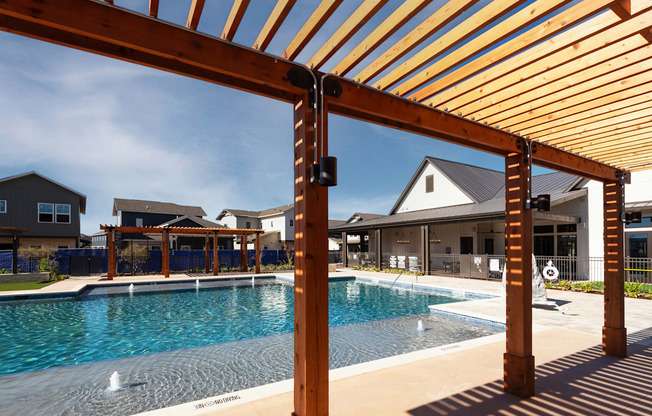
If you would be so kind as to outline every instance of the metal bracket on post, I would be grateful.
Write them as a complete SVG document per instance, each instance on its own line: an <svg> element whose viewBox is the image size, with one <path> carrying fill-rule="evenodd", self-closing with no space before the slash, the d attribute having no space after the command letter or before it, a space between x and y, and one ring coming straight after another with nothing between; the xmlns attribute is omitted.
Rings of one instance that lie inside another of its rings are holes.
<svg viewBox="0 0 652 416"><path fill-rule="evenodd" d="M618 170L616 174L618 178L621 195L622 204L621 209L621 220L627 225L631 223L642 223L642 212L640 211L626 213L625 196L625 185L632 182L628 172L625 172Z"/></svg>
<svg viewBox="0 0 652 416"><path fill-rule="evenodd" d="M533 141L522 138L524 149L524 162L526 165L528 170L527 191L527 197L525 203L525 209L533 209L535 208L539 211L550 211L550 194L541 194L534 198L532 196L532 154L537 152L537 143Z"/></svg>

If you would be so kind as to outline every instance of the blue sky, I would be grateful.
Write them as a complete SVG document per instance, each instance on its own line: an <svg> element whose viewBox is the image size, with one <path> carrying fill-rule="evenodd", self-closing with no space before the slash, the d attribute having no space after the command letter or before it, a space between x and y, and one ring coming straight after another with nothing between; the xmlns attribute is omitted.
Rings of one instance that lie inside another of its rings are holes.
<svg viewBox="0 0 652 416"><path fill-rule="evenodd" d="M202 206L212 221L224 207L257 210L290 203L293 199L292 126L292 106L288 104L168 73L2 32L0 36L0 125L0 178L34 170L88 195L87 212L82 218L82 232L89 234L99 231L99 224L114 223L111 211L113 197L155 200ZM330 189L329 218L345 219L355 212L387 214L426 154L503 171L503 158L424 137L337 116L330 116L329 153L339 159L338 186ZM281 36L270 45L269 51L278 55L290 40ZM254 10L246 15L242 25L258 25L254 20L269 10ZM293 11L302 22L309 16L310 4L305 4ZM200 25L222 27L223 22L202 17ZM252 43L256 33L243 32L239 43ZM335 27L318 33L317 45L331 34ZM315 46L300 55L299 60L307 60L315 50ZM434 5L422 12L423 19L432 13ZM171 2L187 11L187 2ZM211 16L208 7L203 16Z"/></svg>

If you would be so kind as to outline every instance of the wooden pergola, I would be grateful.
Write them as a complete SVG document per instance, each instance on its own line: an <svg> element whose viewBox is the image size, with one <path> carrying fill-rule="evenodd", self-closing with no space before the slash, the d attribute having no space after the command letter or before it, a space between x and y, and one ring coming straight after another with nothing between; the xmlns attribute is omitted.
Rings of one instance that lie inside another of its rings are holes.
<svg viewBox="0 0 652 416"><path fill-rule="evenodd" d="M177 227L169 226L163 227L141 226L123 226L101 225L100 229L107 232L108 264L107 279L112 280L117 274L116 233L155 234L161 234L162 249L162 258L161 271L165 278L170 277L170 235L205 235L205 273L210 273L210 236L213 236L213 262L212 269L213 275L217 276L219 271L218 242L219 235L241 236L240 263L240 272L248 272L247 247L247 236L255 235L256 274L260 274L260 234L265 231L261 229L238 229L194 227Z"/></svg>
<svg viewBox="0 0 652 416"><path fill-rule="evenodd" d="M222 31L211 34L197 32L205 0L193 0L188 13L175 24L158 20L159 0L150 0L148 14L113 6L113 1L75 0L5 0L0 3L0 29L14 33L152 67L292 103L294 111L295 230L295 312L294 415L323 415L328 413L328 364L327 189L311 176L312 169L328 151L328 114L336 114L403 130L489 152L505 158L507 286L507 338L504 359L504 389L523 398L535 393L531 301L532 214L528 178L534 164L603 182L605 274L603 353L623 358L627 353L624 319L623 222L624 185L630 180L630 172L652 168L652 31L652 4L645 0L550 0L520 1L495 0L481 7L477 0L451 0L424 18L421 14L432 1L408 0L395 8L386 0L360 0L358 8L332 24L344 0L321 0L282 52L265 52L274 36L289 25L296 0L278 0L261 29L253 45L240 45L233 42L250 0L234 0ZM315 45L315 34L329 23L336 28L325 43ZM299 55L309 44L316 52L308 60L297 61ZM350 42L358 32L367 36L359 42Z"/></svg>

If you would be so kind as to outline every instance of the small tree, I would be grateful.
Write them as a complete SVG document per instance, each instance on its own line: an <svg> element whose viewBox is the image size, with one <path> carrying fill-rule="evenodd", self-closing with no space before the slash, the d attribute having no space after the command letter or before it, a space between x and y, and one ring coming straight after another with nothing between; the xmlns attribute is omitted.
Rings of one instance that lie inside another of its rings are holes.
<svg viewBox="0 0 652 416"><path fill-rule="evenodd" d="M142 273L144 272L144 267L148 259L149 254L146 246L134 243L135 242L129 242L125 248L119 252L117 258L119 263L125 265L132 275Z"/></svg>

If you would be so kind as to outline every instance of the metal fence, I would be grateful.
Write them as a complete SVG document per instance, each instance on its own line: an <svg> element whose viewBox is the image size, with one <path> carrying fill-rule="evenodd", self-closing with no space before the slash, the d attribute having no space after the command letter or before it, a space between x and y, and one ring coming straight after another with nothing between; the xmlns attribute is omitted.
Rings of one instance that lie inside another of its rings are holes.
<svg viewBox="0 0 652 416"><path fill-rule="evenodd" d="M18 273L32 273L40 271L39 266L39 258L29 257L31 258L19 258L18 267ZM0 256L0 273L11 273L13 266L13 260L10 251L8 256Z"/></svg>

